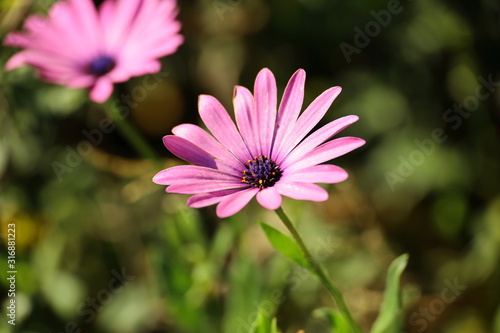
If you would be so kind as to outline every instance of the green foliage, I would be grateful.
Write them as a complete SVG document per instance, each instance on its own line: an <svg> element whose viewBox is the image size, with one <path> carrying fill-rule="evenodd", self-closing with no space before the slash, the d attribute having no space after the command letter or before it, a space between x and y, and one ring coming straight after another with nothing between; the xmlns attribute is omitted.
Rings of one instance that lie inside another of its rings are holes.
<svg viewBox="0 0 500 333"><path fill-rule="evenodd" d="M387 274L386 288L384 292L384 296L379 315L372 328L370 333L397 333L401 331L402 325L402 306L400 282L400 277L408 262L408 254L403 254L394 260L389 267Z"/></svg>
<svg viewBox="0 0 500 333"><path fill-rule="evenodd" d="M295 241L278 230L263 222L260 222L260 226L261 226L269 241L275 249L287 257L300 266L309 270L314 274L316 273L312 269L310 263L304 255L298 244Z"/></svg>
<svg viewBox="0 0 500 333"><path fill-rule="evenodd" d="M351 333L352 331L348 321L343 314L337 311L333 310L329 308L319 308L314 311L314 315L315 317L323 319L327 321L332 329L331 332L334 333Z"/></svg>
<svg viewBox="0 0 500 333"><path fill-rule="evenodd" d="M269 315L264 313L263 309L259 309L259 312L252 326L252 327L248 333L278 333L277 321L276 318L269 317Z"/></svg>

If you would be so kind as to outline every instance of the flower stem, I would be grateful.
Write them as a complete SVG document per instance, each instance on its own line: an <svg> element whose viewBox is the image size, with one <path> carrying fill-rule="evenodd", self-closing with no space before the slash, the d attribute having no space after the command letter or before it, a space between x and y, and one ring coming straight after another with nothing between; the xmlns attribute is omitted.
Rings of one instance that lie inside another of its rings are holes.
<svg viewBox="0 0 500 333"><path fill-rule="evenodd" d="M151 159L156 162L160 162L157 154L137 131L133 125L128 122L125 118L121 116L115 104L111 101L110 101L103 106L107 115L113 122L132 147L145 159Z"/></svg>
<svg viewBox="0 0 500 333"><path fill-rule="evenodd" d="M311 265L319 279L333 297L342 314L343 314L348 321L351 327L352 333L363 333L352 317L346 305L342 295L340 291L336 285L329 279L326 272L318 262ZM302 239L290 220L281 207L275 211L279 217L291 233L294 238L297 242L306 257L311 259L313 258L311 254L305 245Z"/></svg>

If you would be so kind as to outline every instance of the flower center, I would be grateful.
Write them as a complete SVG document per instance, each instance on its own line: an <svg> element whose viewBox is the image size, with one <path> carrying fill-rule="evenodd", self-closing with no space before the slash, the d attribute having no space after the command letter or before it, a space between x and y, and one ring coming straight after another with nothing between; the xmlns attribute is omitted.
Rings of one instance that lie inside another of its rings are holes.
<svg viewBox="0 0 500 333"><path fill-rule="evenodd" d="M87 69L88 73L89 73L96 76L101 76L106 74L110 72L116 65L116 63L114 59L108 56L99 56L99 57L91 61L88 65Z"/></svg>
<svg viewBox="0 0 500 333"><path fill-rule="evenodd" d="M248 184L253 187L257 187L261 189L273 186L277 182L279 181L282 175L282 172L279 166L274 161L270 160L267 156L259 155L252 160L248 160L248 164L243 172L242 182L246 182Z"/></svg>

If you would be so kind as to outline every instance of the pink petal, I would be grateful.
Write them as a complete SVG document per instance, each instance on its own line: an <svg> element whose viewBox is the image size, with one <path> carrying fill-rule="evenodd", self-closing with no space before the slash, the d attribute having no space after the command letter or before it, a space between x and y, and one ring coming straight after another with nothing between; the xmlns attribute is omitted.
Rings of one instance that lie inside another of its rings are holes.
<svg viewBox="0 0 500 333"><path fill-rule="evenodd" d="M232 175L227 174L215 169L200 166L186 165L182 165L180 166L175 166L161 171L153 177L153 182L164 185L181 184L190 184L194 182L208 181L213 183L220 182L232 182L238 185L241 183L241 179ZM202 190L197 192L203 192Z"/></svg>
<svg viewBox="0 0 500 333"><path fill-rule="evenodd" d="M175 155L184 160L190 163L195 165L208 167L214 169L218 168L212 156L199 147L188 141L180 137L173 135L168 135L163 137L163 142L167 149Z"/></svg>
<svg viewBox="0 0 500 333"><path fill-rule="evenodd" d="M95 38L92 41L86 34L85 28L81 24L79 14L73 7L75 0L71 2L65 1L56 2L50 11L48 25L46 29L40 29L36 36L38 40L34 41L38 48L42 48L45 41L45 47L53 47L53 51L66 54L66 58L76 60L87 60L97 56L99 45L96 45ZM90 0L83 0L88 2Z"/></svg>
<svg viewBox="0 0 500 333"><path fill-rule="evenodd" d="M315 183L336 183L341 182L347 179L348 175L346 171L339 167L334 165L326 164L316 165L304 168L296 171L292 171L291 174L287 174L286 171L281 180L284 182L290 182L294 181L298 182Z"/></svg>
<svg viewBox="0 0 500 333"><path fill-rule="evenodd" d="M259 134L261 154L269 156L272 144L276 119L277 99L277 91L276 82L274 76L270 70L264 67L258 74L255 83L254 90L254 94L256 106L257 123Z"/></svg>
<svg viewBox="0 0 500 333"><path fill-rule="evenodd" d="M195 194L234 189L242 188L248 185L240 182L234 182L217 181L203 180L201 181L194 181L190 183L176 184L170 185L166 190L167 193L190 194Z"/></svg>
<svg viewBox="0 0 500 333"><path fill-rule="evenodd" d="M279 208L281 206L282 202L282 198L279 192L273 187L269 187L262 190L258 192L256 197L258 202L265 208L269 209L270 210L275 210Z"/></svg>
<svg viewBox="0 0 500 333"><path fill-rule="evenodd" d="M216 213L219 218L223 218L228 217L235 214L248 204L249 201L256 195L259 190L258 188L251 188L249 189L241 190L236 193L229 195L222 200L218 205L216 209Z"/></svg>
<svg viewBox="0 0 500 333"><path fill-rule="evenodd" d="M217 99L208 95L200 95L199 100L199 113L207 128L211 131L215 138L227 148L241 161L246 161L254 157L250 155L250 154L232 120L224 108Z"/></svg>
<svg viewBox="0 0 500 333"><path fill-rule="evenodd" d="M102 77L97 79L96 83L94 85L91 89L90 93L90 97L94 102L101 103L105 102L111 95L113 91L113 82L106 77L104 76Z"/></svg>
<svg viewBox="0 0 500 333"><path fill-rule="evenodd" d="M177 35L165 36L154 44L151 41L149 46L148 53L149 57L161 57L172 54L176 52L180 45L182 45L184 41L184 37L182 35L176 34Z"/></svg>
<svg viewBox="0 0 500 333"><path fill-rule="evenodd" d="M68 83L73 77L72 76L76 74L71 72L65 71L57 71L50 69L39 68L38 76L43 80L53 83L57 84L66 85L69 87L76 88ZM84 86L87 87L92 86L95 81L95 77L88 86ZM82 88L81 86L78 88ZM75 80L78 81L78 79Z"/></svg>
<svg viewBox="0 0 500 333"><path fill-rule="evenodd" d="M365 141L359 138L353 137L343 137L328 142L316 148L312 151L304 155L298 160L291 165L288 161L282 165L282 168L289 172L325 162L345 154L365 144Z"/></svg>
<svg viewBox="0 0 500 333"><path fill-rule="evenodd" d="M27 48L21 52L23 55L25 63L33 66L40 70L51 71L55 71L59 72L81 74L80 72L76 70L74 63L70 60L58 57L54 57L54 55L49 54L36 48Z"/></svg>
<svg viewBox="0 0 500 333"><path fill-rule="evenodd" d="M177 34L175 35L164 36L153 40L140 40L129 38L127 46L122 48L114 52L120 52L121 59L128 65L133 67L140 66L141 63L150 61L150 59L162 57L174 53L183 42L185 40L181 35ZM161 26L159 29L163 29ZM153 34L158 31L154 31Z"/></svg>
<svg viewBox="0 0 500 333"><path fill-rule="evenodd" d="M15 32L11 32L5 36L3 43L6 46L20 47L24 48L30 45L31 40L27 35L26 33Z"/></svg>
<svg viewBox="0 0 500 333"><path fill-rule="evenodd" d="M143 0L126 0L112 1L106 0L101 6L101 23L104 29L106 40L106 44L110 46L112 50L115 50L125 43L131 25L133 24L134 18L140 10Z"/></svg>
<svg viewBox="0 0 500 333"><path fill-rule="evenodd" d="M65 84L69 87L74 88L82 88L92 86L95 81L95 77L90 75L81 74L79 75L73 75L69 77L65 80Z"/></svg>
<svg viewBox="0 0 500 333"><path fill-rule="evenodd" d="M242 191L240 189L235 189L229 190L218 191L207 193L198 194L190 197L187 202L187 206L194 208L199 208L209 206L220 202L227 196L234 193Z"/></svg>
<svg viewBox="0 0 500 333"><path fill-rule="evenodd" d="M148 32L150 26L157 25L153 28L160 28L159 23L162 23L164 18L168 15L165 11L160 8L159 4L166 3L162 1L154 0L148 1L140 1L140 3L135 10L134 17L128 23L129 27L127 39L137 39L137 37L146 37L146 34L143 32ZM155 35L161 35L161 32L159 32Z"/></svg>
<svg viewBox="0 0 500 333"><path fill-rule="evenodd" d="M137 76L159 72L161 68L161 63L155 59L146 61L136 62L125 59L124 60L121 54L117 61L116 66L111 72L107 74L114 82L122 82L126 81L132 77Z"/></svg>
<svg viewBox="0 0 500 333"><path fill-rule="evenodd" d="M340 118L329 123L313 133L305 139L297 146L293 149L291 153L286 157L282 163L288 165L293 164L297 160L302 158L306 154L350 125L358 120L360 117L352 115Z"/></svg>
<svg viewBox="0 0 500 333"><path fill-rule="evenodd" d="M174 20L177 13L175 1L165 1L152 0L148 1L142 1L133 20L130 24L132 25L127 37L127 41L130 40L143 41L156 40L166 35L172 35L180 30L180 23Z"/></svg>
<svg viewBox="0 0 500 333"><path fill-rule="evenodd" d="M53 57L61 57L66 60L71 59L73 60L77 57L81 57L81 54L77 52L69 45L72 41L68 41L64 36L65 31L60 31L57 29L52 27L51 24L55 19L54 8L60 8L59 4L55 4L50 11L49 18L37 15L33 15L27 18L24 25L26 32L20 33L14 32L7 35L4 43L7 45L15 46L23 48L28 48L32 52L36 50L38 53L42 52Z"/></svg>
<svg viewBox="0 0 500 333"><path fill-rule="evenodd" d="M298 200L319 201L326 201L328 198L328 192L319 186L314 184L297 182L277 182L274 186L278 192L282 195Z"/></svg>
<svg viewBox="0 0 500 333"><path fill-rule="evenodd" d="M235 88L233 101L236 121L240 132L252 156L253 157L257 157L260 152L260 143L258 139L259 132L258 132L256 115L255 102L251 92L247 89L237 85Z"/></svg>
<svg viewBox="0 0 500 333"><path fill-rule="evenodd" d="M124 44L120 45L122 52L133 57L144 56L147 58L164 56L175 52L177 48L183 41L183 37L178 34L181 28L180 22L174 20L177 13L175 6L175 1L157 1L144 1L141 6L133 22L131 22L131 27Z"/></svg>
<svg viewBox="0 0 500 333"><path fill-rule="evenodd" d="M278 116L276 125L274 146L273 147L272 158L275 160L280 160L284 157L281 153L282 149L286 142L285 138L288 138L292 132L294 126L300 112L302 106L304 95L304 89L306 74L304 70L298 69L290 79L285 89L278 112Z"/></svg>
<svg viewBox="0 0 500 333"><path fill-rule="evenodd" d="M97 11L92 1L88 0L70 0L69 2L71 6L72 12L72 17L76 20L75 24L79 24L81 27L81 38L85 40L92 45L98 48L101 44L101 35L99 31L100 26L99 25Z"/></svg>
<svg viewBox="0 0 500 333"><path fill-rule="evenodd" d="M22 66L26 64L26 59L24 53L25 52L19 52L11 57L7 62L5 66L5 70L8 71L9 71Z"/></svg>
<svg viewBox="0 0 500 333"><path fill-rule="evenodd" d="M283 147L282 151L283 155L281 156L286 156L290 150L294 148L311 130L323 117L335 99L341 92L341 87L332 87L324 92L314 100L298 119L293 129L293 132L290 139L286 141L286 143ZM282 162L278 160L277 162Z"/></svg>
<svg viewBox="0 0 500 333"><path fill-rule="evenodd" d="M243 166L240 161L236 159L234 155L227 150L221 143L216 140L207 132L198 126L190 124L182 124L173 128L172 131L174 134L191 142L211 155L227 164L233 168L239 170Z"/></svg>
<svg viewBox="0 0 500 333"><path fill-rule="evenodd" d="M106 44L111 38L111 28L114 22L114 18L116 10L116 5L114 1L109 1L109 0L102 3L99 8L99 19L101 27L103 28L105 40Z"/></svg>

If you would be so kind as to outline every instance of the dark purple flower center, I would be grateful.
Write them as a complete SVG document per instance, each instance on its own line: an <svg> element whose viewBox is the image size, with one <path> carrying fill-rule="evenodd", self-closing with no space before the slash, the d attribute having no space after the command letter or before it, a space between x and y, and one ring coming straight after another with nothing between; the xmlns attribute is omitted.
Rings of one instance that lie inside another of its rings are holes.
<svg viewBox="0 0 500 333"><path fill-rule="evenodd" d="M89 73L96 76L102 76L110 72L116 65L116 61L112 58L108 56L99 56L99 57L91 61L88 65L87 69L88 73Z"/></svg>
<svg viewBox="0 0 500 333"><path fill-rule="evenodd" d="M261 189L272 187L275 183L279 181L282 176L282 172L280 166L266 156L260 155L251 160L248 160L248 164L243 172L242 182L246 182L248 184L252 187L257 187Z"/></svg>

